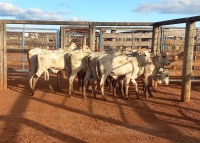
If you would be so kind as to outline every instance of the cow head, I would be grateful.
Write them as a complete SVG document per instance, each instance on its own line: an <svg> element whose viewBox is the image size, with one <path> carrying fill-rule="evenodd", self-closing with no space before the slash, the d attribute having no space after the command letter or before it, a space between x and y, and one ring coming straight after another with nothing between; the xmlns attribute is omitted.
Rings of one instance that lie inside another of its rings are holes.
<svg viewBox="0 0 200 143"><path fill-rule="evenodd" d="M150 53L146 50L138 50L137 52L141 57L144 64L143 63L144 66L148 64L151 64L152 60L151 62Z"/></svg>
<svg viewBox="0 0 200 143"><path fill-rule="evenodd" d="M169 73L167 69L164 69L160 68L158 73L156 75L156 79L159 84L163 84L161 83L168 85L169 83Z"/></svg>
<svg viewBox="0 0 200 143"><path fill-rule="evenodd" d="M170 61L168 60L168 56L166 55L169 55L165 52L160 52L162 53L158 54L160 56L161 64L162 62L163 66L168 65L170 65Z"/></svg>

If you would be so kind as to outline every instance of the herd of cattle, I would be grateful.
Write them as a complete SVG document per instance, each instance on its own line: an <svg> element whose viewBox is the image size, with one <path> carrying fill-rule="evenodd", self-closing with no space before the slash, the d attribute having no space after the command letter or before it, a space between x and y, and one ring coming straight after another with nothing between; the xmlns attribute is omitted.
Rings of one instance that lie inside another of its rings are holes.
<svg viewBox="0 0 200 143"><path fill-rule="evenodd" d="M69 90L69 96L73 95L73 82L75 77L78 76L79 86L79 90L82 90L83 97L86 99L86 93L88 85L92 85L92 91L94 96L96 96L96 92L97 85L100 87L103 99L106 100L106 96L104 90L104 84L108 85L112 85L113 96L116 96L116 83L119 82L120 88L121 93L125 99L128 99L129 93L128 91L130 82L132 82L135 88L136 92L137 98L139 98L138 87L136 80L139 77L141 77L143 84L143 88L146 98L151 94L150 87L153 79L154 80L161 84L163 83L167 85L169 82L169 74L167 69L163 69L165 65L169 65L170 63L165 52L162 52L158 54L151 54L146 50L132 50L132 49L124 51L119 48L108 46L107 51L96 52L92 52L87 45L78 46L72 42L66 47L55 50L51 50L36 48L29 50L28 54L29 70L29 85L33 96L34 95L36 83L39 77L44 73L44 78L47 82L51 90L55 92L51 85L49 81L49 71L50 69L53 73L57 73L57 86L59 90L61 87L61 79L62 71L65 71L67 78L68 76Z"/></svg>

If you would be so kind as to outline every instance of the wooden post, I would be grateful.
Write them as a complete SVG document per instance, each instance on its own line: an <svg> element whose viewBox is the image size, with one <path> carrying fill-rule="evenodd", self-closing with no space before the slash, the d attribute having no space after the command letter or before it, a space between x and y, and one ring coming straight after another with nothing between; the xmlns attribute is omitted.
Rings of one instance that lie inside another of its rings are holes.
<svg viewBox="0 0 200 143"><path fill-rule="evenodd" d="M151 53L155 52L156 50L156 55L159 51L160 53L160 47L161 33L161 27L159 26L153 26L152 41Z"/></svg>
<svg viewBox="0 0 200 143"><path fill-rule="evenodd" d="M95 37L95 42L96 40L95 44L96 43L95 47L95 51L100 51L99 44L99 38L97 37Z"/></svg>
<svg viewBox="0 0 200 143"><path fill-rule="evenodd" d="M7 88L7 55L6 40L6 23L0 22L0 44L1 42L0 47L0 90L6 90Z"/></svg>
<svg viewBox="0 0 200 143"><path fill-rule="evenodd" d="M191 84L192 65L193 61L193 55L194 41L195 27L195 23L193 22L187 22L186 25L185 39L184 50L183 68L182 73L182 84L181 97L181 101L186 102L190 101Z"/></svg>
<svg viewBox="0 0 200 143"><path fill-rule="evenodd" d="M65 32L65 28L66 27L62 26L60 28L60 48L64 48L66 45L66 41Z"/></svg>
<svg viewBox="0 0 200 143"><path fill-rule="evenodd" d="M134 34L134 30L132 30L132 36L131 40L132 44L131 49L132 49L135 47L133 46L134 42L133 36Z"/></svg>
<svg viewBox="0 0 200 143"><path fill-rule="evenodd" d="M89 25L89 46L92 52L93 51L94 53L95 49L95 32L96 34L95 29L95 25L93 24L91 25Z"/></svg>
<svg viewBox="0 0 200 143"><path fill-rule="evenodd" d="M102 38L103 31L104 30L100 29L99 38L99 51L102 51L102 43L103 39Z"/></svg>

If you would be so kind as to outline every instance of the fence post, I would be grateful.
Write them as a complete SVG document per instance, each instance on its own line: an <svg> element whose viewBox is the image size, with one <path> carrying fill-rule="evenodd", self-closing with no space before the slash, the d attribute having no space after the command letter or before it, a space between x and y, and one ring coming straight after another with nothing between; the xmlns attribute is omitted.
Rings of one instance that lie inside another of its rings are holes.
<svg viewBox="0 0 200 143"><path fill-rule="evenodd" d="M7 88L7 55L6 40L6 23L2 22L0 22L0 44L1 42L0 47L0 90L6 90Z"/></svg>
<svg viewBox="0 0 200 143"><path fill-rule="evenodd" d="M64 48L66 43L66 39L65 34L66 36L65 32L65 28L66 27L62 26L60 28L60 48Z"/></svg>
<svg viewBox="0 0 200 143"><path fill-rule="evenodd" d="M102 36L102 32L103 34L102 29L100 29L99 38L99 51L102 51L102 40L103 42Z"/></svg>
<svg viewBox="0 0 200 143"><path fill-rule="evenodd" d="M159 26L153 26L152 41L151 53L155 52L156 50L156 55L160 50L160 46L161 32L161 27Z"/></svg>
<svg viewBox="0 0 200 143"><path fill-rule="evenodd" d="M89 46L91 50L91 51L95 51L95 25L93 24L91 25L89 25Z"/></svg>
<svg viewBox="0 0 200 143"><path fill-rule="evenodd" d="M184 50L183 68L182 73L182 83L181 96L181 100L182 102L186 102L190 101L191 83L192 71L193 55L194 41L195 27L195 23L193 22L187 22L186 25L185 39Z"/></svg>
<svg viewBox="0 0 200 143"><path fill-rule="evenodd" d="M60 30L58 28L57 32L56 43L56 49L59 49L61 47L60 44L60 39L59 34Z"/></svg>

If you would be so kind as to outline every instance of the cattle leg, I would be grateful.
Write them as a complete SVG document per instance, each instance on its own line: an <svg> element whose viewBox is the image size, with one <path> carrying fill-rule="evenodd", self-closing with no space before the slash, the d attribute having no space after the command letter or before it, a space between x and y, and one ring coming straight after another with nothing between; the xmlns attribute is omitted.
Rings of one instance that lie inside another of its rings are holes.
<svg viewBox="0 0 200 143"><path fill-rule="evenodd" d="M79 91L82 91L84 82L84 78L86 74L86 72L80 71L80 73L79 71L77 75L78 75Z"/></svg>
<svg viewBox="0 0 200 143"><path fill-rule="evenodd" d="M77 74L71 74L69 77L69 96L72 96L74 92L73 91L73 81L76 75Z"/></svg>
<svg viewBox="0 0 200 143"><path fill-rule="evenodd" d="M142 85L144 86L144 90L145 98L148 98L149 94L149 85Z"/></svg>
<svg viewBox="0 0 200 143"><path fill-rule="evenodd" d="M106 96L104 92L104 84L107 77L108 76L102 75L101 81L100 82L100 86L102 94L102 97L105 102L107 100Z"/></svg>
<svg viewBox="0 0 200 143"><path fill-rule="evenodd" d="M109 78L109 81L107 80L106 79L107 83L109 87L109 88L112 92L113 88L113 84L112 83L114 79L112 79L114 78L110 76L109 75L107 79Z"/></svg>
<svg viewBox="0 0 200 143"><path fill-rule="evenodd" d="M35 75L34 74L32 81L33 81L32 90L31 88L32 96L33 96L35 92L35 89L36 83L38 79L39 78Z"/></svg>
<svg viewBox="0 0 200 143"><path fill-rule="evenodd" d="M62 71L58 71L57 74L57 88L59 92L61 89L61 83Z"/></svg>
<svg viewBox="0 0 200 143"><path fill-rule="evenodd" d="M93 96L96 98L96 93L97 85L94 84L94 80L90 80L90 83L92 87Z"/></svg>
<svg viewBox="0 0 200 143"><path fill-rule="evenodd" d="M121 90L123 98L128 100L129 98L129 91L130 77L126 76L128 77L123 77L125 76L119 78L121 86ZM125 95L124 92L124 86L125 88Z"/></svg>
<svg viewBox="0 0 200 143"><path fill-rule="evenodd" d="M148 86L148 92L150 97L153 97L152 92L151 94L150 86Z"/></svg>
<svg viewBox="0 0 200 143"><path fill-rule="evenodd" d="M157 89L157 81L153 80L152 81L152 87L155 92L157 92L156 87Z"/></svg>
<svg viewBox="0 0 200 143"><path fill-rule="evenodd" d="M33 76L29 78L29 86L32 91L33 85Z"/></svg>
<svg viewBox="0 0 200 143"><path fill-rule="evenodd" d="M44 78L47 83L48 86L50 90L54 93L55 93L55 91L50 83L49 77L49 73L50 72L46 71L44 73Z"/></svg>
<svg viewBox="0 0 200 143"><path fill-rule="evenodd" d="M148 90L150 96L153 97L152 93L151 92L150 87L152 87L152 83L154 83L151 81L155 81L151 78L149 81L150 81L149 85ZM153 89L155 90L154 87Z"/></svg>
<svg viewBox="0 0 200 143"><path fill-rule="evenodd" d="M149 90L150 92L150 84L151 78L145 78L144 81L143 86L144 88L145 98L149 98L148 97L150 93Z"/></svg>
<svg viewBox="0 0 200 143"><path fill-rule="evenodd" d="M139 96L139 92L137 83L135 79L133 79L131 80L133 84L135 87L137 98L140 99Z"/></svg>
<svg viewBox="0 0 200 143"><path fill-rule="evenodd" d="M84 81L83 87L82 94L85 100L86 98L87 100L86 93L86 88L88 84L88 81L85 76Z"/></svg>
<svg viewBox="0 0 200 143"><path fill-rule="evenodd" d="M29 72L28 76L29 80L29 86L32 91L33 83L33 76L35 71L32 70L34 69L30 69Z"/></svg>
<svg viewBox="0 0 200 143"><path fill-rule="evenodd" d="M120 80L120 90L121 94L123 97L124 99L125 97L124 91L126 90L124 86L124 80Z"/></svg>
<svg viewBox="0 0 200 143"><path fill-rule="evenodd" d="M82 78L80 74L78 72L78 81L79 87L79 91L82 91Z"/></svg>
<svg viewBox="0 0 200 143"><path fill-rule="evenodd" d="M116 93L116 84L117 80L113 79L112 82L112 86L113 96L117 97L115 96L117 96Z"/></svg>
<svg viewBox="0 0 200 143"><path fill-rule="evenodd" d="M129 83L130 79L129 81L126 81L125 86L125 96L122 96L126 99L128 99L128 93L129 85L130 81Z"/></svg>

